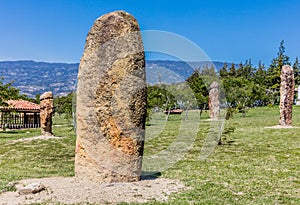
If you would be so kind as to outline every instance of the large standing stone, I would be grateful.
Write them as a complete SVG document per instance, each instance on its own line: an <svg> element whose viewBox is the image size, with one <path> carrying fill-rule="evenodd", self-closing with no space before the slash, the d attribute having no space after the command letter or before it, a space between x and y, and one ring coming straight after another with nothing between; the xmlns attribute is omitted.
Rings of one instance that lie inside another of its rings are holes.
<svg viewBox="0 0 300 205"><path fill-rule="evenodd" d="M280 115L279 124L284 126L288 125L292 125L292 110L294 99L294 78L293 69L288 65L284 65L282 68L281 75L280 98Z"/></svg>
<svg viewBox="0 0 300 205"><path fill-rule="evenodd" d="M40 122L42 135L52 136L53 135L52 130L52 124L53 106L53 97L52 92L44 92L40 97Z"/></svg>
<svg viewBox="0 0 300 205"><path fill-rule="evenodd" d="M143 152L146 109L146 97L145 68L144 51L138 23L131 15L123 11L117 11L105 15L96 20L87 37L84 53L81 59L79 68L76 109L77 135L75 165L75 174L78 180L84 180L100 182L127 182L140 180L142 156Z"/></svg>
<svg viewBox="0 0 300 205"><path fill-rule="evenodd" d="M210 119L215 120L219 119L220 112L220 108L219 91L219 86L218 82L214 81L210 86L209 93L209 102L208 102L210 114Z"/></svg>

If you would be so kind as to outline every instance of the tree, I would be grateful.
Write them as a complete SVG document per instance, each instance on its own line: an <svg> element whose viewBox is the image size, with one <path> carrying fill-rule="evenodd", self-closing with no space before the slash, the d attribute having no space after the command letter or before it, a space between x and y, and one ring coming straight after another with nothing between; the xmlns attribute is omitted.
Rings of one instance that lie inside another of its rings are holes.
<svg viewBox="0 0 300 205"><path fill-rule="evenodd" d="M255 68L253 66L251 62L251 59L248 60L247 59L243 65L241 62L240 66L237 71L237 76L241 76L249 80L252 80L254 76L255 72Z"/></svg>
<svg viewBox="0 0 300 205"><path fill-rule="evenodd" d="M209 68L208 65L204 66L202 70L197 73L201 75L199 76L201 79L203 81L199 83L204 83L204 84L208 89L211 84L211 83L215 81L219 81L219 77L216 72L215 66L212 64Z"/></svg>
<svg viewBox="0 0 300 205"><path fill-rule="evenodd" d="M198 108L198 104L195 96L193 91L189 86L187 82L181 82L183 83L179 83L173 84L168 86L168 90L174 95L176 102L177 107L181 109L187 110L193 108Z"/></svg>
<svg viewBox="0 0 300 205"><path fill-rule="evenodd" d="M235 65L236 64L232 63L230 68L229 71L229 76L234 77L237 75L235 67Z"/></svg>
<svg viewBox="0 0 300 205"><path fill-rule="evenodd" d="M256 71L254 75L254 81L256 84L260 84L262 86L266 86L267 82L267 72L266 72L264 64L260 61L259 61L257 70Z"/></svg>
<svg viewBox="0 0 300 205"><path fill-rule="evenodd" d="M167 85L162 84L162 85L157 86L159 85L148 86L147 89L147 107L150 109L157 108L161 108L165 110L167 110L176 107L176 101L174 95L170 94L172 93L168 91Z"/></svg>
<svg viewBox="0 0 300 205"><path fill-rule="evenodd" d="M36 94L34 102L38 104L40 104L40 98L41 94Z"/></svg>
<svg viewBox="0 0 300 205"><path fill-rule="evenodd" d="M227 64L226 61L221 69L220 68L219 74L221 78L224 78L228 76Z"/></svg>
<svg viewBox="0 0 300 205"><path fill-rule="evenodd" d="M54 98L54 101L55 113L59 114L57 115L65 114L65 118L68 119L72 118L73 106L73 102L74 94L76 93L70 93L66 96L59 96Z"/></svg>
<svg viewBox="0 0 300 205"><path fill-rule="evenodd" d="M265 84L266 72L263 65L260 62L258 70L252 66L251 59L245 61L245 63L240 63L238 69L235 69L234 64L232 64L230 74L222 78L222 85L225 91L226 99L226 103L229 110L237 110L245 116L246 110L249 107L259 106L266 105L268 101L268 96L266 96L266 88Z"/></svg>
<svg viewBox="0 0 300 205"><path fill-rule="evenodd" d="M253 79L252 80L257 87L257 88L258 89L254 90L255 94L257 100L255 104L257 106L264 106L268 104L269 104L269 97L271 97L267 95L267 72L264 65L260 60L258 66L257 70L254 73Z"/></svg>
<svg viewBox="0 0 300 205"><path fill-rule="evenodd" d="M213 64L209 66L207 65L203 66L202 70L201 71L201 75L204 76L216 76L215 66Z"/></svg>
<svg viewBox="0 0 300 205"><path fill-rule="evenodd" d="M186 80L190 88L193 90L195 98L196 98L198 106L198 108L203 108L207 105L208 101L208 90L203 80L199 70L197 68L192 75Z"/></svg>
<svg viewBox="0 0 300 205"><path fill-rule="evenodd" d="M280 86L280 80L281 82L280 76L283 65L291 65L289 58L285 53L284 41L283 39L280 43L279 50L277 54L277 57L273 59L272 60L270 67L269 67L267 72L268 76L268 86L274 90L278 90Z"/></svg>
<svg viewBox="0 0 300 205"><path fill-rule="evenodd" d="M19 89L13 87L12 82L5 84L3 82L4 78L1 78L0 81L0 106L5 106L6 104L7 106L6 101L9 100L26 99L27 101L27 99L26 95L20 93Z"/></svg>
<svg viewBox="0 0 300 205"><path fill-rule="evenodd" d="M297 56L296 59L293 65L294 76L295 84L296 85L300 85L300 66L299 61Z"/></svg>
<svg viewBox="0 0 300 205"><path fill-rule="evenodd" d="M284 41L283 39L280 43L279 50L277 54L277 57L273 59L270 66L267 71L267 92L270 98L270 103L273 104L278 104L280 100L280 92L279 92L281 80L280 78L281 72L283 65L291 65L289 58L285 53Z"/></svg>

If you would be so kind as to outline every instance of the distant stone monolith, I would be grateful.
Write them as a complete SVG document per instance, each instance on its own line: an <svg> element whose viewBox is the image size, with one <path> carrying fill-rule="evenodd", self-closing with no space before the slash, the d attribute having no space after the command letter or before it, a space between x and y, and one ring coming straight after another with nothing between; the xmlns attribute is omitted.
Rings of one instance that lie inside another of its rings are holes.
<svg viewBox="0 0 300 205"><path fill-rule="evenodd" d="M133 16L123 11L117 11L105 15L97 19L88 34L83 55L81 59L79 68L76 109L77 134L75 164L75 176L79 180L98 182L130 182L140 180L141 174L141 168L144 140L146 109L146 100L147 96L146 91L144 50L139 25Z"/></svg>
<svg viewBox="0 0 300 205"><path fill-rule="evenodd" d="M294 76L292 67L288 65L284 65L282 68L281 74L280 97L280 115L279 124L283 126L291 126L292 124L292 110L294 99Z"/></svg>
<svg viewBox="0 0 300 205"><path fill-rule="evenodd" d="M220 113L220 108L219 91L219 86L218 82L214 81L210 86L209 93L209 104L208 102L209 108L210 118L211 120L215 120L219 119Z"/></svg>
<svg viewBox="0 0 300 205"><path fill-rule="evenodd" d="M40 121L41 131L42 135L51 136L53 135L52 130L52 124L53 106L53 97L52 92L44 92L40 97Z"/></svg>

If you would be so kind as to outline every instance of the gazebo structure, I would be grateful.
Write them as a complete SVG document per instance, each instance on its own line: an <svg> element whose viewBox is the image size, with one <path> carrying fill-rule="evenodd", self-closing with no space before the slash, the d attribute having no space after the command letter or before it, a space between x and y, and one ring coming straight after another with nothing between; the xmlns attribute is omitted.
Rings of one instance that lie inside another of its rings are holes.
<svg viewBox="0 0 300 205"><path fill-rule="evenodd" d="M27 128L36 128L40 127L40 106L37 104L28 101L22 100L8 100L6 103L9 105L0 107L0 128L16 129Z"/></svg>

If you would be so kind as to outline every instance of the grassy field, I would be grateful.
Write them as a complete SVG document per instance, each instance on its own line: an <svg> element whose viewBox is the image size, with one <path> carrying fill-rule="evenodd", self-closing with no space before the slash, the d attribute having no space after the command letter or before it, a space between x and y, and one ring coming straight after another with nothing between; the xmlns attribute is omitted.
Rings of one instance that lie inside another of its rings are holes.
<svg viewBox="0 0 300 205"><path fill-rule="evenodd" d="M76 137L71 125L70 122L66 121L63 117L54 117L53 133L57 136L64 137L60 140L40 140L23 142L11 143L12 140L24 138L28 138L41 135L40 129L16 130L0 132L0 141L1 145L0 152L0 191L14 190L14 186L12 186L12 182L26 178L38 178L48 176L74 176L74 161L75 141Z"/></svg>
<svg viewBox="0 0 300 205"><path fill-rule="evenodd" d="M267 107L248 110L245 118L239 113L226 122L224 130L228 132L222 138L223 144L215 148L213 153L205 160L200 160L201 151L209 130L210 121L201 120L194 140L191 145L191 149L186 151L182 159L161 173L161 177L165 177L180 180L191 188L183 192L171 195L169 203L174 204L300 204L300 129L265 129L264 127L278 125L279 112L278 107ZM56 136L62 136L62 140L54 140L10 143L11 140L40 135L40 129L35 130L9 131L0 133L0 191L15 190L12 182L26 178L57 176L74 176L74 162L75 134L69 122L57 117L54 124L62 126L54 126L53 131ZM145 147L145 155L150 156L162 151L171 146L178 136L180 132L179 128L182 123L178 115L170 116L169 122L162 124L157 120L152 125L147 127ZM300 107L295 107L293 115L293 126L300 126ZM203 119L207 118L209 113L203 113ZM183 128L189 129L191 125L184 125Z"/></svg>

